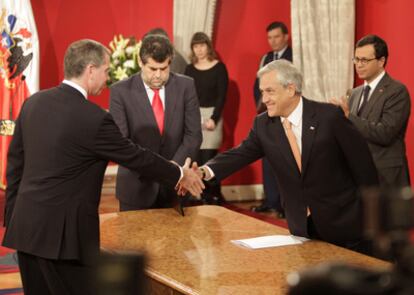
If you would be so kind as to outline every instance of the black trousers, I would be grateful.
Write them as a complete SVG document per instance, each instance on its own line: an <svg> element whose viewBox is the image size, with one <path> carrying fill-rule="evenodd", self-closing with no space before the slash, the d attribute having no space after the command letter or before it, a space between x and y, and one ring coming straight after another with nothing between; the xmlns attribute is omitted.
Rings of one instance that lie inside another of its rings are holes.
<svg viewBox="0 0 414 295"><path fill-rule="evenodd" d="M69 295L93 294L91 285L92 277L92 267L84 265L77 261L67 260L54 260L43 258L22 252L17 251L20 271L24 292L25 295Z"/></svg>
<svg viewBox="0 0 414 295"><path fill-rule="evenodd" d="M372 241L362 239L354 241L350 241L340 244L332 243L337 245L338 246L342 247L370 256L376 257L374 254ZM312 219L312 215L309 215L307 221L307 226L308 234L311 239L323 240L320 236L316 229L315 225Z"/></svg>
<svg viewBox="0 0 414 295"><path fill-rule="evenodd" d="M121 212L126 211L152 209L173 208L179 199L174 190L161 185L157 196L155 201L150 207L146 208L132 204L126 203L119 200L119 207Z"/></svg>
<svg viewBox="0 0 414 295"><path fill-rule="evenodd" d="M281 203L281 198L280 194L276 180L276 177L270 164L270 163L265 156L262 160L263 185L264 193L265 197L262 203L263 206L272 208L276 210L281 213L285 213Z"/></svg>

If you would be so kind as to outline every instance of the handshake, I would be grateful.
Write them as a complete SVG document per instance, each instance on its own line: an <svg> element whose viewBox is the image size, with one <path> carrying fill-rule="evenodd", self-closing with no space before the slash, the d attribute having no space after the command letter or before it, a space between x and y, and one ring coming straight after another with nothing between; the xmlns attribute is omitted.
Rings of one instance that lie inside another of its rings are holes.
<svg viewBox="0 0 414 295"><path fill-rule="evenodd" d="M204 182L203 184L203 179L209 179L210 173L204 169L203 168L199 168L196 162L191 163L191 159L186 157L185 163L182 167L183 175L179 182L177 183L176 188L178 195L183 196L188 192L192 195L196 197L200 197L202 192L205 187Z"/></svg>

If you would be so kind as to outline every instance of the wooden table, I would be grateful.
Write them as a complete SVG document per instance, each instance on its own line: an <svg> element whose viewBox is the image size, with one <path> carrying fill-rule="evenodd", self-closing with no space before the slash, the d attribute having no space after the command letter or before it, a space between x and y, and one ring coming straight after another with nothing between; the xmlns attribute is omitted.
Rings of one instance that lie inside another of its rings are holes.
<svg viewBox="0 0 414 295"><path fill-rule="evenodd" d="M391 267L389 263L320 241L310 241L300 245L251 250L234 245L231 240L278 234L288 234L288 230L218 206L198 206L185 209L186 216L182 217L173 209L160 209L101 214L101 246L103 250L118 253L140 250L147 254L147 265L146 272L150 279L151 294L286 294L288 287L285 279L289 273L302 270L324 262L344 262L353 265L378 269Z"/></svg>

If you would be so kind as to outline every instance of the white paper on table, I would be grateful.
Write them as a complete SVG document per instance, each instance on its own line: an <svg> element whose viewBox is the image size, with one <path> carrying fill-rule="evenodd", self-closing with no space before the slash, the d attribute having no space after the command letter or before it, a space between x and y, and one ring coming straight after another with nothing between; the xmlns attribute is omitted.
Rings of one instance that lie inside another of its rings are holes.
<svg viewBox="0 0 414 295"><path fill-rule="evenodd" d="M292 245L301 244L309 239L291 235L273 235L271 236L265 236L247 239L235 240L231 240L232 243L251 249L257 249L270 247L274 247Z"/></svg>

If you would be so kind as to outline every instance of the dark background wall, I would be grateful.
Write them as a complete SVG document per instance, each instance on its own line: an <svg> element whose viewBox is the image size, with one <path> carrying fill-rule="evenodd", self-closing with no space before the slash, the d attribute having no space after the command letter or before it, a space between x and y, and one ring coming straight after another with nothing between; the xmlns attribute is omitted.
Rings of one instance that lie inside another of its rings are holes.
<svg viewBox="0 0 414 295"><path fill-rule="evenodd" d="M65 48L73 41L82 38L93 38L107 45L116 33L139 38L148 30L154 27L164 27L172 36L173 8L173 0L146 1L140 0L70 0L37 0L32 2L39 36L41 65L40 84L41 89L51 87L59 83L63 78L62 62ZM258 1L240 0L218 0L215 26L214 43L219 55L227 66L231 80L228 97L224 113L226 139L223 144L223 150L238 144L249 132L255 113L255 107L253 101L252 87L260 58L268 49L265 28L271 21L277 20L284 21L290 29L290 1L262 0ZM411 53L410 38L414 29L414 22L411 18L414 10L414 2L407 0L365 0L356 2L356 39L370 33L378 34L388 42L390 55L387 71L395 78L406 84L411 94L414 94L414 77L408 70L414 68L414 59ZM261 170L258 162L225 180L224 184L253 184L261 182ZM406 140L412 177L414 181L414 127L411 119ZM108 90L99 96L91 99L106 109L108 106Z"/></svg>

